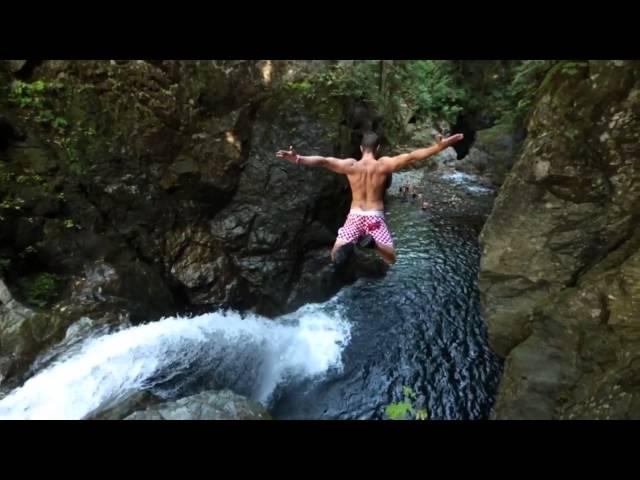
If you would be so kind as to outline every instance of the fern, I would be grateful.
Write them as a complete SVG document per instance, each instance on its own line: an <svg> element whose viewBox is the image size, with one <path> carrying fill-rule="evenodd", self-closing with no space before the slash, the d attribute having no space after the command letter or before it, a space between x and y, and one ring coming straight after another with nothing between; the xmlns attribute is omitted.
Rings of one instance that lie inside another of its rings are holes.
<svg viewBox="0 0 640 480"><path fill-rule="evenodd" d="M403 391L404 401L389 404L385 409L385 413L388 418L392 420L405 420L413 418L417 420L428 420L428 414L426 408L420 408L417 411L412 401L417 401L417 394L408 386L403 386Z"/></svg>
<svg viewBox="0 0 640 480"><path fill-rule="evenodd" d="M406 419L406 415L412 411L412 405L408 402L398 402L390 404L386 407L385 412L390 419L395 420L401 420Z"/></svg>

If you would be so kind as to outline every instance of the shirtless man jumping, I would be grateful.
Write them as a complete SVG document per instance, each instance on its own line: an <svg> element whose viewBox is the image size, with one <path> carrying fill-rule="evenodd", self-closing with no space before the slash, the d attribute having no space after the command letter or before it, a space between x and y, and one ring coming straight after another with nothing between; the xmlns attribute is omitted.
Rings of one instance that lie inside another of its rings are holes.
<svg viewBox="0 0 640 480"><path fill-rule="evenodd" d="M457 134L444 139L440 136L436 145L396 156L376 159L375 155L379 148L379 138L374 132L364 134L360 148L362 155L361 160L314 156L302 156L297 154L292 147L287 151L277 151L276 156L298 164L323 167L334 172L347 175L352 193L351 209L343 226L338 231L337 238L331 253L332 261L340 263L349 250L353 249L354 243L366 237L375 243L375 247L388 264L395 264L396 258L393 240L384 220L384 194L387 177L414 162L424 159L440 152L463 139L463 134Z"/></svg>

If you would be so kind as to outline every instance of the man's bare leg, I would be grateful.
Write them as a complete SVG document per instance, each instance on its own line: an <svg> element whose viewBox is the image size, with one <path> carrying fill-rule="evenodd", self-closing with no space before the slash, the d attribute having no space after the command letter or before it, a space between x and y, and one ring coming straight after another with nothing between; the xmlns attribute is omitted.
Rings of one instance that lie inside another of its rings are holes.
<svg viewBox="0 0 640 480"><path fill-rule="evenodd" d="M396 263L396 256L395 249L391 246L376 244L376 248L381 255L385 262L390 265Z"/></svg>

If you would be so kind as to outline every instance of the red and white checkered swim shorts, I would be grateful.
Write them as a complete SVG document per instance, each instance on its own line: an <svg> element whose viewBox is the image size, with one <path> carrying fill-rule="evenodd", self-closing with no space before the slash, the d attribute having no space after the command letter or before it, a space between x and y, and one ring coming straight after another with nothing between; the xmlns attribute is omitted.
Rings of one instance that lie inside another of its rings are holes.
<svg viewBox="0 0 640 480"><path fill-rule="evenodd" d="M348 243L357 241L362 237L368 234L372 236L377 244L393 247L393 239L388 229L384 220L384 213L379 211L368 211L356 209L352 209L349 214L342 228L339 229L337 238Z"/></svg>

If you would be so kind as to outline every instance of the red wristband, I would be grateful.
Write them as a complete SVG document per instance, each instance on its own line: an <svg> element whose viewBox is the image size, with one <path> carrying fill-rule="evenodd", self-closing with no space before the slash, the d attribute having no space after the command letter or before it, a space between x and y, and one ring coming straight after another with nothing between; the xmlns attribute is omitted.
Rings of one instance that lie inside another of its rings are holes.
<svg viewBox="0 0 640 480"><path fill-rule="evenodd" d="M298 164L300 163L300 157L298 154L296 157L295 163Z"/></svg>

